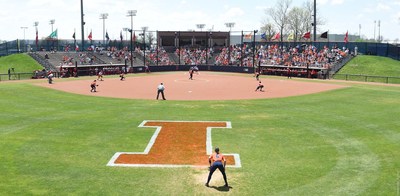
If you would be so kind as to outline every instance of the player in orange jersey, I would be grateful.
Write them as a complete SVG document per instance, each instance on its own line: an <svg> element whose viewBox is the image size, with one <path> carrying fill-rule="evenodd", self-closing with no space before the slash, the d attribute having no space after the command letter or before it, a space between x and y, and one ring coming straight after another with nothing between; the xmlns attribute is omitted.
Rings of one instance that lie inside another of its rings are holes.
<svg viewBox="0 0 400 196"><path fill-rule="evenodd" d="M209 165L210 163L209 171L210 169L207 181L208 182L204 185L208 187L213 173L218 168L222 174L225 182L225 187L229 187L228 184L226 175L225 171L226 161L225 157L219 152L219 147L215 148L215 153L211 154L209 158Z"/></svg>

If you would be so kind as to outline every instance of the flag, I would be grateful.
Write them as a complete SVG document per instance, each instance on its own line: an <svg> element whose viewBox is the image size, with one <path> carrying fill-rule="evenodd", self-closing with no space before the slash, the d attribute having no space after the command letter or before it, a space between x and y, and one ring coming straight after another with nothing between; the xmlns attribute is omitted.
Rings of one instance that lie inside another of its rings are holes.
<svg viewBox="0 0 400 196"><path fill-rule="evenodd" d="M344 38L344 42L347 43L348 43L348 31L347 31Z"/></svg>
<svg viewBox="0 0 400 196"><path fill-rule="evenodd" d="M262 35L261 33L261 39L267 40L266 36L266 32L265 31Z"/></svg>
<svg viewBox="0 0 400 196"><path fill-rule="evenodd" d="M252 37L252 33L248 33L250 34L244 35L245 40L246 39L251 39Z"/></svg>
<svg viewBox="0 0 400 196"><path fill-rule="evenodd" d="M110 39L107 31L105 37L107 39L107 43Z"/></svg>
<svg viewBox="0 0 400 196"><path fill-rule="evenodd" d="M38 45L38 30L36 28L36 40L35 38L36 42L36 45Z"/></svg>
<svg viewBox="0 0 400 196"><path fill-rule="evenodd" d="M303 34L305 35L301 36L305 39L310 39L311 35L311 33L309 32L307 32Z"/></svg>
<svg viewBox="0 0 400 196"><path fill-rule="evenodd" d="M57 38L58 36L57 29L51 33L48 37L49 38Z"/></svg>
<svg viewBox="0 0 400 196"><path fill-rule="evenodd" d="M279 40L280 38L280 33L279 32L275 34L271 39L272 40Z"/></svg>
<svg viewBox="0 0 400 196"><path fill-rule="evenodd" d="M75 31L72 36L72 37L75 41L76 38L75 35Z"/></svg>
<svg viewBox="0 0 400 196"><path fill-rule="evenodd" d="M134 30L133 36L132 40L133 38L133 42L137 41L136 40L135 32Z"/></svg>
<svg viewBox="0 0 400 196"><path fill-rule="evenodd" d="M88 38L91 42L92 41L92 30L88 36Z"/></svg>
<svg viewBox="0 0 400 196"><path fill-rule="evenodd" d="M287 39L288 41L293 40L294 40L294 33L292 32L293 33L289 34Z"/></svg>
<svg viewBox="0 0 400 196"><path fill-rule="evenodd" d="M323 33L322 33L320 37L323 38L327 39L328 37L328 31L327 31Z"/></svg>
<svg viewBox="0 0 400 196"><path fill-rule="evenodd" d="M123 38L122 31L120 31L120 39L122 42Z"/></svg>

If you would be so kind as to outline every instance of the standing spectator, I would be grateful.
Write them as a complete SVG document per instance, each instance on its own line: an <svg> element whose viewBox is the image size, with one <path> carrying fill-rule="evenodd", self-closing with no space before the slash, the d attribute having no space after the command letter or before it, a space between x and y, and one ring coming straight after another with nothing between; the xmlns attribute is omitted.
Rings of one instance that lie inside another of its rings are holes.
<svg viewBox="0 0 400 196"><path fill-rule="evenodd" d="M165 85L164 87L163 83L159 83L161 84L157 87L158 92L157 93L157 98L156 99L158 100L160 92L164 101L165 100L166 100L164 95Z"/></svg>
<svg viewBox="0 0 400 196"><path fill-rule="evenodd" d="M211 156L210 154L209 161L210 166L209 169L209 173L207 181L205 185L206 186L208 187L212 176L216 169L219 169L223 176L225 183L224 187L229 187L228 184L226 175L225 170L226 164L226 160L224 156L219 151L219 147L215 148L215 154L214 152Z"/></svg>

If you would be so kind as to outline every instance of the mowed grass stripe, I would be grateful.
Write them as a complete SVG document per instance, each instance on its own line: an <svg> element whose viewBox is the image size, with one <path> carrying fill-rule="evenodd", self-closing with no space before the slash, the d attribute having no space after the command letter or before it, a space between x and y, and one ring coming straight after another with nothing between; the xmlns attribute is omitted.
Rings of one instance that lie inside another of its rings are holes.
<svg viewBox="0 0 400 196"><path fill-rule="evenodd" d="M400 91L399 87L384 87L357 85L349 88L311 95L278 99L235 101L150 101L115 99L75 95L34 86L22 83L0 83L0 148L1 152L0 159L0 194L93 194L120 195L145 194L149 195L172 194L184 195L221 193L215 189L203 187L207 171L186 168L174 169L144 168L113 168L104 166L116 151L143 151L154 130L136 127L144 120L185 120L232 121L232 130L217 129L213 131L213 144L219 146L223 152L241 154L243 169L228 169L228 179L233 188L228 192L237 195L319 195L324 194L333 195L362 194L383 195L394 194L396 190L396 181L395 170L400 167L400 143L397 117L400 113L399 99ZM217 179L213 184L219 185Z"/></svg>

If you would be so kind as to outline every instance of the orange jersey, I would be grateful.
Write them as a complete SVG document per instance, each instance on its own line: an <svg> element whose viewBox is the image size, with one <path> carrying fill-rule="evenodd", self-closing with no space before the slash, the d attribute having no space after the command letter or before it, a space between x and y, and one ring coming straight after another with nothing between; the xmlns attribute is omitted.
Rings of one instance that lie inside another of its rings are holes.
<svg viewBox="0 0 400 196"><path fill-rule="evenodd" d="M209 160L212 160L214 162L225 162L226 160L224 156L220 153L219 154L215 153L214 152L211 156L210 154Z"/></svg>

